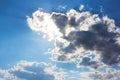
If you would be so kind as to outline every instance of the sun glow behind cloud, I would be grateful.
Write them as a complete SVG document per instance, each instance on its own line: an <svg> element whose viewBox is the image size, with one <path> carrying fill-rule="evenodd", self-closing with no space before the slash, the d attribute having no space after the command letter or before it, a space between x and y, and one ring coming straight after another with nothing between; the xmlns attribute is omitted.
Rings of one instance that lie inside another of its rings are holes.
<svg viewBox="0 0 120 80"><path fill-rule="evenodd" d="M79 47L77 44L75 44L74 40L78 38L83 36L83 40L84 38L87 39L84 35L86 35L87 37L87 32L91 34L88 34L88 35L92 37L98 37L94 35L98 35L100 39L98 39L98 41L100 40L100 43L104 45L104 43L102 43L101 39L105 41L106 41L106 38L110 39L112 38L108 35L113 35L114 37L114 42L118 43L118 38L115 38L118 36L119 38L119 32L116 30L115 29L114 20L110 19L109 18L105 16L101 19L100 18L97 14L92 15L91 13L87 12L82 12L80 13L72 9L70 11L65 14L61 13L56 13L54 12L50 14L49 13L45 13L40 11L39 10L33 13L33 18L28 18L27 20L29 25L32 30L39 32L41 32L49 38L47 39L54 40L55 40L55 52L51 54L56 54L60 56L57 58L63 61L71 61L75 55L79 55L79 53L81 53L88 52L89 50L93 53L95 51L99 52L99 53L103 52L101 50L93 48L93 50L92 51L90 47L89 49L89 45L93 46L94 48L94 45L98 46L99 49L100 45L98 44L93 44L93 42L91 41L87 45L87 41L86 43L80 43L80 44L84 46ZM103 33L109 34L104 38L104 37ZM95 39L88 38L88 40L93 40L97 41ZM103 32L99 31L99 30L103 30L102 29L102 26L104 30L105 29ZM98 31L97 29L100 25L101 27ZM63 54L65 53L75 53L73 54ZM113 42L111 45L116 46L118 45L114 45L114 43ZM83 48L83 51L81 52L80 48ZM95 31L94 29L95 27ZM80 39L82 39L81 37ZM78 43L79 45L79 41ZM87 48L88 46L88 50ZM84 47L85 46L87 47Z"/></svg>
<svg viewBox="0 0 120 80"><path fill-rule="evenodd" d="M29 17L28 16L27 21L30 23L28 23L31 29L38 32L42 31L43 35L43 37L48 37L49 41L54 40L56 40L54 39L58 36L61 36L62 35L59 31L57 27L51 18L49 13L44 14L43 12L38 10L38 12L37 10L34 14L33 12L33 19ZM34 23L35 22L37 23Z"/></svg>
<svg viewBox="0 0 120 80"><path fill-rule="evenodd" d="M95 72L98 71L99 75L100 77L101 75L101 70L100 73L99 73L99 69L102 69L103 67L112 65L117 64L119 65L120 60L119 57L120 52L118 50L120 49L119 42L120 33L119 32L120 29L119 28L115 26L114 20L107 17L108 16L103 16L101 19L98 14L92 14L88 11L84 12L77 12L76 10L72 9L71 10L65 13L60 13L54 12L50 14L51 13L47 13L40 11L39 10L33 13L33 18L29 18L29 16L27 19L29 26L32 30L42 33L43 33L44 37L46 34L47 39L52 40L54 40L54 44L55 48L54 47L52 54L51 52L52 58L52 60L58 62L56 61L63 63L68 63L72 62L76 64L77 68L81 68L82 66L89 67L89 68L94 70ZM107 80L108 78L106 75L104 79L106 79ZM110 78L113 79L114 77L114 76ZM99 78L95 76L95 75L93 76L97 78ZM111 50L109 49L112 48Z"/></svg>

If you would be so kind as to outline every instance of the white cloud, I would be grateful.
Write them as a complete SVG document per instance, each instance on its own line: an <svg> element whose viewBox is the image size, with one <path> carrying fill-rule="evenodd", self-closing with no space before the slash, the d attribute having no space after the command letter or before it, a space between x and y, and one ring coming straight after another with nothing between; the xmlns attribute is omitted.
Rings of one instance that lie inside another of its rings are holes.
<svg viewBox="0 0 120 80"><path fill-rule="evenodd" d="M45 34L47 34L43 36L50 35L48 36L47 36L49 40L53 39L54 38L58 35L61 35L58 30L56 26L52 20L49 13L45 13L39 10L34 13L33 14L33 19L29 17L27 19L29 27L33 30L39 32L37 31L41 31Z"/></svg>
<svg viewBox="0 0 120 80"><path fill-rule="evenodd" d="M61 5L57 6L61 9L66 9L66 6Z"/></svg>
<svg viewBox="0 0 120 80"><path fill-rule="evenodd" d="M57 71L57 67L51 64L47 64L43 62L31 62L25 61L21 61L17 63L14 67L10 69L4 70L1 69L0 72L1 77L0 80L22 80L20 79L27 80L35 80L33 79L38 80L64 80L65 76L64 77L65 73L61 71L60 73L58 69Z"/></svg>
<svg viewBox="0 0 120 80"><path fill-rule="evenodd" d="M0 80L83 80L87 79L92 80L91 76L90 78L89 75L92 73L90 72L84 72L76 71L72 70L66 71L66 69L60 68L54 65L45 63L43 62L31 62L25 61L21 61L19 62L13 67L9 69L3 70L4 69L0 69Z"/></svg>
<svg viewBox="0 0 120 80"><path fill-rule="evenodd" d="M16 77L12 74L10 74L8 70L6 70L0 69L0 80L18 80L17 77Z"/></svg>
<svg viewBox="0 0 120 80"><path fill-rule="evenodd" d="M66 80L93 80L89 75L94 73L90 72L86 72L74 71L69 71L67 75L66 74L67 78Z"/></svg>
<svg viewBox="0 0 120 80"><path fill-rule="evenodd" d="M80 5L79 10L81 11L84 7L84 5Z"/></svg>

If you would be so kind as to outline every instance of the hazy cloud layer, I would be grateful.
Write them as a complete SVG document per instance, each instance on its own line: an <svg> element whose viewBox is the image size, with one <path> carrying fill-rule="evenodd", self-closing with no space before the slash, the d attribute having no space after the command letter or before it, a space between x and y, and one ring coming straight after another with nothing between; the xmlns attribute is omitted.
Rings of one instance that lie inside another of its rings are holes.
<svg viewBox="0 0 120 80"><path fill-rule="evenodd" d="M89 72L83 72L71 70L67 71L64 69L56 66L52 64L48 64L43 62L31 62L25 61L21 61L19 62L15 65L9 69L3 70L4 69L0 69L0 80L87 80L85 79L94 80L92 79L94 75L95 76L93 73ZM88 75L92 74L91 75L91 76Z"/></svg>
<svg viewBox="0 0 120 80"><path fill-rule="evenodd" d="M120 70L117 70L113 68L107 68L103 70L106 70L102 72L98 72L96 71L95 73L91 74L91 79L96 80L120 80L120 75L119 77L120 73Z"/></svg>
<svg viewBox="0 0 120 80"><path fill-rule="evenodd" d="M64 78L64 72L60 71L62 72L56 71L57 69L57 67L51 64L47 64L42 62L38 63L40 62L33 62L21 61L19 62L12 68L6 70L2 70L1 68L0 73L1 77L0 75L0 80L22 80L20 79L27 80L64 80L65 76Z"/></svg>
<svg viewBox="0 0 120 80"><path fill-rule="evenodd" d="M4 69L0 69L0 80L35 80L33 79L38 80L119 80L120 78L120 70L116 69L113 67L103 66L105 67L98 70L91 69L90 71L82 71L82 72L78 70L79 71L73 70L65 71L67 70L63 69L58 67L51 64L47 64L43 62L31 62L25 61L21 61L19 62L13 67L9 69L3 70ZM118 65L117 66L119 69L120 67L119 65ZM81 69L83 69L82 66Z"/></svg>
<svg viewBox="0 0 120 80"><path fill-rule="evenodd" d="M72 9L66 13L58 13L54 12L50 14L41 11L37 11L33 13L33 18L27 18L28 23L31 29L36 31L41 32L45 35L52 40L54 40L55 48L52 53L53 57L53 61L54 60L62 62L74 62L79 66L81 65L90 66L94 68L98 68L98 67L103 65L103 63L108 64L106 65L118 64L120 61L120 30L119 28L115 26L114 20L110 19L106 16L105 16L101 18L96 14L92 14L89 12L77 12L76 10Z"/></svg>

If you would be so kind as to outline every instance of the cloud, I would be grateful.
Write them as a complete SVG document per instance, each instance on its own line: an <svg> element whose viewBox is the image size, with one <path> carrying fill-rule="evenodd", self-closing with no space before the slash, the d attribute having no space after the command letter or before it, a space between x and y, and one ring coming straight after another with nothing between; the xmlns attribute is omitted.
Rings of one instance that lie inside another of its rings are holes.
<svg viewBox="0 0 120 80"><path fill-rule="evenodd" d="M25 61L21 61L19 62L15 65L9 69L3 70L4 69L0 69L0 80L85 80L87 79L92 80L93 76L91 78L89 75L94 73L88 72L82 72L74 70L67 70L56 66L52 64L48 64L43 62L31 62Z"/></svg>
<svg viewBox="0 0 120 80"><path fill-rule="evenodd" d="M73 71L72 70L66 73L69 73L65 76L67 76L66 80L93 80L89 75L92 73L90 72L85 72Z"/></svg>
<svg viewBox="0 0 120 80"><path fill-rule="evenodd" d="M38 80L119 80L120 78L119 73L120 75L120 70L116 69L112 66L112 67L105 66L105 67L98 70L82 71L71 70L67 71L64 69L58 67L51 64L47 64L43 62L31 62L25 61L21 61L19 62L13 67L9 69L3 70L4 69L0 69L0 80L35 80L33 79ZM120 68L120 66L118 65L116 66ZM83 69L86 67L82 68L81 66L81 69ZM86 61L88 60L86 57Z"/></svg>
<svg viewBox="0 0 120 80"><path fill-rule="evenodd" d="M75 62L78 66L80 65L91 66L95 68L104 64L110 65L119 63L120 61L120 39L119 41L120 35L120 30L119 28L115 26L114 20L107 17L108 16L103 16L101 19L98 14L92 14L89 12L77 12L76 10L72 9L71 10L65 13L59 13L55 12L51 13L47 13L40 11L39 10L33 13L33 18L28 17L27 19L29 27L33 30L39 32L43 33L43 35L47 35L48 37L49 38L54 41L55 48L53 54L52 52L53 60L54 60L62 62Z"/></svg>
<svg viewBox="0 0 120 80"><path fill-rule="evenodd" d="M10 74L8 70L6 70L0 69L0 80L18 80L17 77L16 77L12 74Z"/></svg>
<svg viewBox="0 0 120 80"><path fill-rule="evenodd" d="M84 5L80 5L79 10L81 11L84 7Z"/></svg>
<svg viewBox="0 0 120 80"><path fill-rule="evenodd" d="M63 5L59 5L58 8L62 9L66 9L67 6Z"/></svg>
<svg viewBox="0 0 120 80"><path fill-rule="evenodd" d="M1 69L0 74L2 75L1 80L19 80L23 79L28 80L64 80L64 72L60 71L62 72L56 71L57 69L57 67L51 64L47 64L43 62L31 62L25 61L21 61L17 63L14 67L10 69L4 70Z"/></svg>
<svg viewBox="0 0 120 80"><path fill-rule="evenodd" d="M106 72L96 72L92 74L91 75L91 79L100 80L120 80L120 75L119 77L120 73L120 70L117 70L112 68L108 68L107 67Z"/></svg>

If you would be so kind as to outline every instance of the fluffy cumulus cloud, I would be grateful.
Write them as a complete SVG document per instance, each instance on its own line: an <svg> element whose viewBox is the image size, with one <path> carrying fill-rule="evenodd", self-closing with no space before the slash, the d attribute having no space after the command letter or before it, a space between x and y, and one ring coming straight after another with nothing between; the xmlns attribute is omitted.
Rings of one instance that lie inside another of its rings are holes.
<svg viewBox="0 0 120 80"><path fill-rule="evenodd" d="M98 70L96 71L92 70L85 72L87 71L79 72L81 71L71 70L67 71L64 69L57 67L56 66L51 64L47 64L43 62L31 62L25 61L21 61L19 62L13 67L9 69L3 70L4 69L0 69L0 80L120 80L120 71L116 69L115 69L112 67L108 67L104 68L104 72L102 69L102 72ZM120 68L120 66L116 66L119 68Z"/></svg>
<svg viewBox="0 0 120 80"><path fill-rule="evenodd" d="M0 78L1 76L0 80L22 80L20 79L25 80L64 80L65 77L64 76L65 73L61 71L62 72L57 71L56 73L57 68L58 67L54 66L51 64L42 63L41 61L41 63L35 62L20 61L19 63L12 68L11 69L3 70L1 68L0 73Z"/></svg>
<svg viewBox="0 0 120 80"><path fill-rule="evenodd" d="M28 17L27 19L29 27L33 30L37 32L42 33L44 37L48 38L49 40L54 42L54 44L55 48L53 49L51 53L52 57L52 60L66 63L69 62L74 62L79 69L82 66L87 66L96 69L100 68L104 66L110 66L115 64L119 65L120 59L120 28L116 26L115 25L114 20L107 17L108 16L103 16L101 19L98 14L92 14L89 12L77 12L76 10L72 9L71 10L65 13L59 13L55 12L49 13L43 12L39 10L34 12L32 18ZM104 76L104 80L105 78L107 79L109 75L116 75L120 73L118 71L117 73L111 74L104 73L107 75L101 75L99 72L98 76L100 77ZM110 79L113 80L114 76ZM119 79L120 78L115 77L115 78Z"/></svg>
<svg viewBox="0 0 120 80"><path fill-rule="evenodd" d="M32 30L44 33L50 40L54 40L55 44L55 48L53 53L52 53L54 61L55 60L65 62L67 61L68 62L78 61L79 58L79 64L91 65L95 64L96 65L101 61L106 64L110 65L112 64L119 63L120 61L119 56L120 58L120 39L120 32L119 34L120 29L114 25L114 20L110 19L106 16L105 16L102 18L101 18L96 14L92 14L89 12L78 12L75 10L71 9L71 10L64 14L65 13L57 13L55 12L51 13L51 14L40 11L39 10L33 13L33 18L29 18L27 19L29 26ZM97 57L92 57L92 55L98 56ZM95 62L94 59L96 60L96 58L98 62Z"/></svg>
<svg viewBox="0 0 120 80"><path fill-rule="evenodd" d="M16 78L13 74L10 74L8 70L6 70L0 69L0 80L17 80L17 76Z"/></svg>
<svg viewBox="0 0 120 80"><path fill-rule="evenodd" d="M89 80L87 79L92 80L93 76L96 76L92 73L93 75L89 76L91 73L92 72L84 72L80 73L82 72L72 70L68 71L62 68L56 66L52 64L48 64L43 62L31 62L25 61L21 61L16 64L16 65L9 69L3 70L4 69L0 69L0 80Z"/></svg>

